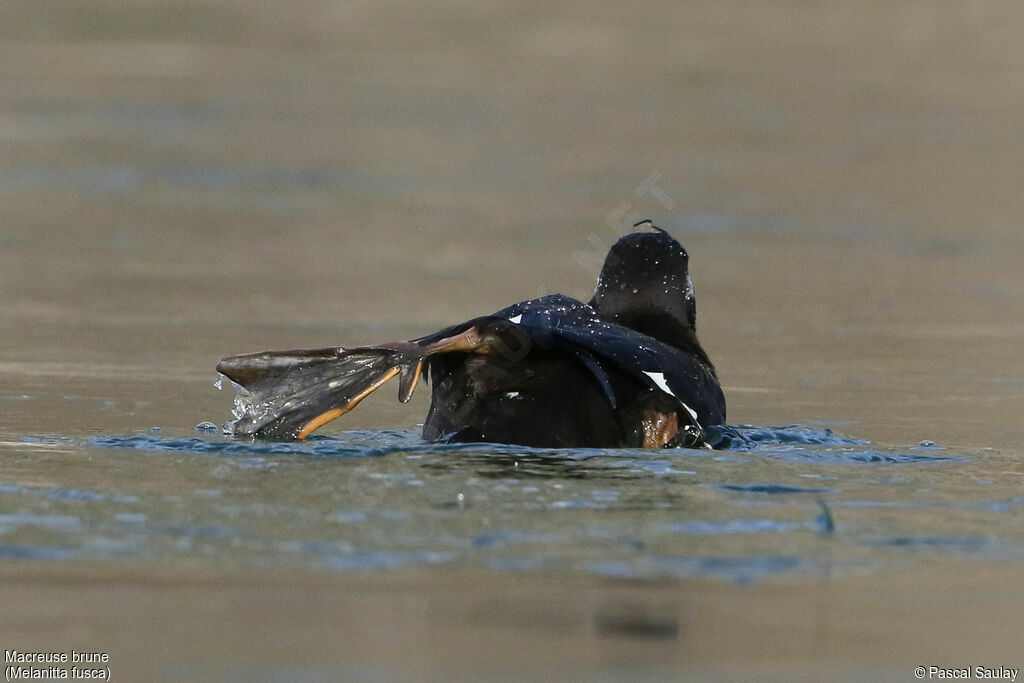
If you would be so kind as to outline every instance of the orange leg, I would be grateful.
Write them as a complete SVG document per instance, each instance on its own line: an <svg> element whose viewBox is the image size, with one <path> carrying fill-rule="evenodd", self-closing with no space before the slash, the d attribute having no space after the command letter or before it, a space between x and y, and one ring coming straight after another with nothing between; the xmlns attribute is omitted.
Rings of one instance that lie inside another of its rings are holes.
<svg viewBox="0 0 1024 683"><path fill-rule="evenodd" d="M303 439L316 429L348 412L356 406L361 400L399 373L400 368L394 367L351 399L344 406L332 409L323 413L307 423L297 434L296 438Z"/></svg>

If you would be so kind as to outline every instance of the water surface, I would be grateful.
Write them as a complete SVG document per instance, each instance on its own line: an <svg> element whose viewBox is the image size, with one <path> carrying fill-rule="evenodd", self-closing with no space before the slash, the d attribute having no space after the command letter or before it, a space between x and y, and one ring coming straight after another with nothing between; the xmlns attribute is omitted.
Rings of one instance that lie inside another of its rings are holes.
<svg viewBox="0 0 1024 683"><path fill-rule="evenodd" d="M779 573L809 574L880 569L894 564L928 564L931 553L979 561L1022 557L1022 537L999 528L1019 515L1024 499L1011 476L964 479L963 469L984 460L989 468L1001 462L997 454L951 450L928 442L908 448L880 447L824 429L731 427L714 430L716 442L726 450L558 450L482 444L431 444L410 431L344 432L300 442L251 442L213 435L174 437L152 432L129 437L92 437L77 445L59 440L24 440L43 449L82 448L137 470L166 467L167 459L197 473L197 487L153 496L137 490L10 487L5 493L21 498L25 513L0 520L27 536L50 539L36 551L73 557L120 555L159 558L198 551L225 561L310 570L367 571L433 565L641 578L708 576L743 582ZM253 501L251 486L270 476L276 487ZM82 516L83 503L91 503L100 517ZM17 550L31 556L33 543L26 541ZM958 498L947 495L952 486L963 487Z"/></svg>
<svg viewBox="0 0 1024 683"><path fill-rule="evenodd" d="M310 3L134 2L111 5L43 0L5 5L0 34L0 560L5 648L109 651L113 675L123 680L586 680L905 680L918 664L1020 666L1022 525L1024 261L1021 7L1014 2L776 3L762 7L717 2L514 6L457 3ZM387 386L315 438L298 444L236 441L194 426L228 419L233 396L212 386L220 356L263 349L365 344L415 337L544 293L589 297L603 253L628 225L647 217L669 230L690 251L701 339L720 371L734 428L720 431L717 451L564 451L424 444L417 436L427 393L402 406Z"/></svg>

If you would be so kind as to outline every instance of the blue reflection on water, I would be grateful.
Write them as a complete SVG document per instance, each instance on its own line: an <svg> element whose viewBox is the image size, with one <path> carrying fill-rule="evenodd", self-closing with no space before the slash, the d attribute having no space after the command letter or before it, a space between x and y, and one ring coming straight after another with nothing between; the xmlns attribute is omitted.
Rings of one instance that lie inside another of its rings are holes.
<svg viewBox="0 0 1024 683"><path fill-rule="evenodd" d="M801 426L765 427L738 425L709 429L716 451L675 449L543 449L495 444L445 444L425 442L415 431L351 431L294 441L245 441L201 429L194 436L150 431L130 436L94 436L79 442L63 437L23 437L27 447L69 458L84 454L100 468L109 463L115 475L46 485L14 479L0 482L0 558L62 561L97 558L202 561L256 567L298 567L311 571L368 572L459 564L506 572L551 571L631 578L706 576L744 583L782 574L830 571L847 566L884 566L902 556L1024 557L1023 539L984 533L994 517L1016 518L1024 504L995 476L963 476L957 472L982 457L928 443L904 448L883 447L825 429ZM170 466L187 469L186 489L172 476L165 491L157 474ZM124 470L135 471L135 479L116 476ZM964 495L964 480L978 495Z"/></svg>

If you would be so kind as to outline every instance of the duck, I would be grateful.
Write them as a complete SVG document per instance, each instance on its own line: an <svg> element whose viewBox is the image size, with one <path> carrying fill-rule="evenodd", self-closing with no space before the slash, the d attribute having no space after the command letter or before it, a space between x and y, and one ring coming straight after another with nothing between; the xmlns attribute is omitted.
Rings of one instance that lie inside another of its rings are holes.
<svg viewBox="0 0 1024 683"><path fill-rule="evenodd" d="M412 340L368 346L344 346L237 354L220 359L216 370L233 382L240 393L230 430L236 438L301 439L355 408L359 402L393 378L398 377L398 400L407 403L422 380L431 386L430 404L421 431L425 441L498 443L543 448L707 448L707 428L726 423L726 401L713 364L697 338L695 297L686 249L667 232L646 219L609 248L592 297L587 303L559 293L530 299Z"/></svg>

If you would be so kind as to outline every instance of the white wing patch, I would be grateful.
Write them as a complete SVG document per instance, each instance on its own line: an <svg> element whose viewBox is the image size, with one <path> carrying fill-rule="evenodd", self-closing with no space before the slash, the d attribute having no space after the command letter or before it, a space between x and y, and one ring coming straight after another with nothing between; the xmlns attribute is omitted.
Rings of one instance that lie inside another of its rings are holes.
<svg viewBox="0 0 1024 683"><path fill-rule="evenodd" d="M644 371L645 376L646 375L663 391L674 397L676 396L669 387L666 379L663 373L659 372L652 372ZM695 422L698 422L698 417L696 411L686 404L680 401L681 404L692 417Z"/></svg>
<svg viewBox="0 0 1024 683"><path fill-rule="evenodd" d="M520 323L522 318L522 314L520 314L509 318L509 321L513 323L514 324L518 324Z"/></svg>
<svg viewBox="0 0 1024 683"><path fill-rule="evenodd" d="M663 373L659 372L652 372L644 371L645 376L646 375L663 391L674 397L676 396L669 387Z"/></svg>

